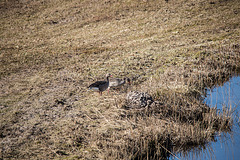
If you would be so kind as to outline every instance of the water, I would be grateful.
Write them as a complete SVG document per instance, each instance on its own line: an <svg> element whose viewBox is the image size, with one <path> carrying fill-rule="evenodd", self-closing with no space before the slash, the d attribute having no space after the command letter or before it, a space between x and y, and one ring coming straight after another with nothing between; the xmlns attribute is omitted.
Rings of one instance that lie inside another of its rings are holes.
<svg viewBox="0 0 240 160"><path fill-rule="evenodd" d="M222 107L225 106L232 109L233 110L234 122L233 131L232 135L227 134L229 135L219 137L217 138L217 142L211 144L214 152L214 157L218 160L236 160L240 159L240 129L238 124L239 120L240 106L240 77L233 77L227 82L222 86L219 87L215 87L213 90L208 92L208 95L205 101L208 105L215 107L215 105L218 109L222 110Z"/></svg>
<svg viewBox="0 0 240 160"><path fill-rule="evenodd" d="M208 160L212 159L221 160L239 160L240 158L240 118L239 120L240 114L240 76L236 77L233 77L227 82L222 85L224 86L218 86L213 89L208 91L207 93L207 97L205 99L206 104L207 104L211 107L217 107L217 109L222 110L223 107L229 108L233 111L234 121L233 131L231 134L227 133L228 134L222 134L216 137L217 142L211 142L207 145L205 150L195 151L189 152L187 156L184 156L184 157L179 154L175 155L180 159L199 160ZM176 160L177 158L172 157L169 159Z"/></svg>

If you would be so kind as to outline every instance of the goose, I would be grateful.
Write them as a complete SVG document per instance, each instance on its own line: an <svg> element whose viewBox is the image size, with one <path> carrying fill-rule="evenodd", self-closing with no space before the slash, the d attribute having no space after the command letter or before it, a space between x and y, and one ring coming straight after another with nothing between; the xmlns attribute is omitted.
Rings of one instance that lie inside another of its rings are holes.
<svg viewBox="0 0 240 160"><path fill-rule="evenodd" d="M130 79L125 77L124 79L114 78L116 79L110 79L109 81L109 85L108 90L111 88L116 88L114 89L119 88L121 88L127 81L130 85L131 84Z"/></svg>
<svg viewBox="0 0 240 160"><path fill-rule="evenodd" d="M97 81L88 86L88 89L94 91L98 91L101 96L102 94L102 92L109 88L109 77L112 77L112 75L108 73L107 75L106 73L106 77L107 81Z"/></svg>

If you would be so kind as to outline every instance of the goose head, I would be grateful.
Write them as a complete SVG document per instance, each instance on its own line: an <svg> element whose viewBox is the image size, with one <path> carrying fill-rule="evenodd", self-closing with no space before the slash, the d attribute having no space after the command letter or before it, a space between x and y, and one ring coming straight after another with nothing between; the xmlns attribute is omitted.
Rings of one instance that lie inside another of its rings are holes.
<svg viewBox="0 0 240 160"><path fill-rule="evenodd" d="M106 74L107 81L109 81L109 77L111 77L113 76L109 73Z"/></svg>
<svg viewBox="0 0 240 160"><path fill-rule="evenodd" d="M129 84L131 84L131 82L130 78L126 78L125 76L124 81L127 82Z"/></svg>

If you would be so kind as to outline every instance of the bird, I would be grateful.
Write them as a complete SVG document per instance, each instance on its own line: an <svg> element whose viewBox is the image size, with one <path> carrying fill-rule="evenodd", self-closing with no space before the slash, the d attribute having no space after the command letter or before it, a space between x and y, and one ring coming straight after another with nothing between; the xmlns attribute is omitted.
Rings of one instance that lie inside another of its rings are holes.
<svg viewBox="0 0 240 160"><path fill-rule="evenodd" d="M114 78L115 79L110 79L109 81L109 85L108 90L111 88L118 89L122 87L127 81L129 85L130 83L131 85L131 83L130 79L125 77L124 79Z"/></svg>
<svg viewBox="0 0 240 160"><path fill-rule="evenodd" d="M106 73L106 80L108 81L97 81L88 86L88 89L94 91L98 91L101 96L102 94L102 92L109 88L109 77L113 77L112 76L109 72L107 75Z"/></svg>

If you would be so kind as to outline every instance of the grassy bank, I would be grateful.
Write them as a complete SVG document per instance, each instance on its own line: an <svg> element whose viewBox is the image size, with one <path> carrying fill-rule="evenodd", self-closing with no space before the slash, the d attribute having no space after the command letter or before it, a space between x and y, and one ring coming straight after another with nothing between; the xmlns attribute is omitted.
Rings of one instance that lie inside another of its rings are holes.
<svg viewBox="0 0 240 160"><path fill-rule="evenodd" d="M240 2L236 0L198 0L158 1L150 0L146 2L141 0L104 1L84 0L57 0L21 1L0 1L0 32L1 36L0 47L0 110L0 120L1 158L8 159L24 159L33 158L46 159L50 158L61 159L145 159L149 157L156 158L169 156L173 151L189 150L189 147L203 145L212 140L216 132L229 131L231 127L231 115L227 113L218 113L215 109L211 109L203 104L200 97L204 94L204 87L209 88L226 80L234 73L239 72L240 52L240 7ZM132 79L132 85L125 91L118 93L112 91L110 95L104 93L101 97L94 93L87 91L86 86L97 80L102 80L108 71L115 77L121 78L126 76ZM125 97L129 91L148 92L152 97L155 103L142 109L126 109Z"/></svg>

